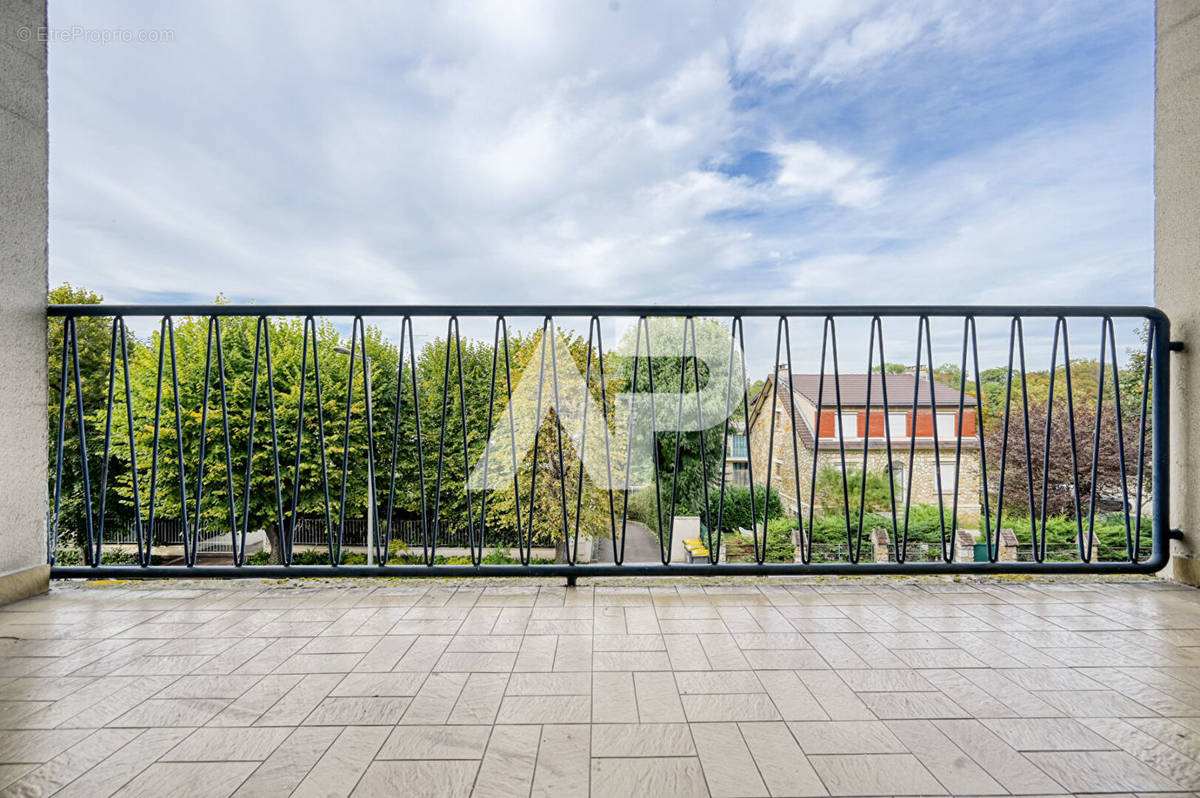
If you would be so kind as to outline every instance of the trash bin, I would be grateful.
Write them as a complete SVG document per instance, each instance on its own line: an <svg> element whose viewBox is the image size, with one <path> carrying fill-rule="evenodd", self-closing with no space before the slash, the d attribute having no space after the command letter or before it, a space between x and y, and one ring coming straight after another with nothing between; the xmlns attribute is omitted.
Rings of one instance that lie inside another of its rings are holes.
<svg viewBox="0 0 1200 798"><path fill-rule="evenodd" d="M987 542L978 542L973 545L973 560L976 562L989 562L989 557L988 546Z"/></svg>

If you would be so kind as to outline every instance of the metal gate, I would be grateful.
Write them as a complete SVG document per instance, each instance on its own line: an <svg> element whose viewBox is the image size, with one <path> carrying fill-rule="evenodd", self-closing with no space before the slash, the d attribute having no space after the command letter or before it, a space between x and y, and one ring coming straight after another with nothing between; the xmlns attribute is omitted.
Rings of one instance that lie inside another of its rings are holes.
<svg viewBox="0 0 1200 798"><path fill-rule="evenodd" d="M1149 307L889 306L403 306L99 305L49 307L53 383L49 396L52 474L47 553L54 577L527 576L853 574L1150 573L1167 560L1169 320ZM155 526L164 518L183 525L178 550L164 555ZM212 564L200 532L227 534L226 561ZM105 527L134 530L132 543L106 544ZM346 531L365 516L365 545L349 545ZM261 554L247 552L247 537L262 532L270 543ZM639 544L655 551L648 561L630 561Z"/></svg>

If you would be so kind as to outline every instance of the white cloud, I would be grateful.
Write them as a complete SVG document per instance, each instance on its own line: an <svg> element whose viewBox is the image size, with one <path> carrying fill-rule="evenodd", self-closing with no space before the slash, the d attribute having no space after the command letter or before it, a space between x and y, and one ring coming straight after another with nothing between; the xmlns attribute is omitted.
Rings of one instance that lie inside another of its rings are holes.
<svg viewBox="0 0 1200 798"><path fill-rule="evenodd" d="M828 195L839 204L855 208L868 206L878 201L884 191L885 181L877 176L874 168L853 157L824 148L814 141L796 141L773 146L772 151L780 160L780 169L776 182L787 195L801 198Z"/></svg>
<svg viewBox="0 0 1200 798"><path fill-rule="evenodd" d="M173 45L51 46L51 277L98 289L116 301L158 296L292 302L643 302L922 301L934 285L944 301L1017 300L1034 288L1040 298L1085 302L1149 292L1149 158L1149 126L1130 125L1098 97L1081 122L1013 120L1014 132L949 127L945 155L929 144L928 128L962 109L962 70L946 73L918 108L897 108L898 125L872 128L870 84L912 55L948 57L946 69L1003 62L1011 71L1010 95L1036 91L1011 56L1074 34L1086 49L1090 27L1124 22L1042 3L991 7L843 0L696 7L693 3L635 4L444 3L327 12L298 4L285 15L249 4L151 7L64 0L51 4L52 26L172 28ZM756 177L728 174L747 152L770 152L778 169ZM1052 96L1019 108L1032 117L1055 110Z"/></svg>

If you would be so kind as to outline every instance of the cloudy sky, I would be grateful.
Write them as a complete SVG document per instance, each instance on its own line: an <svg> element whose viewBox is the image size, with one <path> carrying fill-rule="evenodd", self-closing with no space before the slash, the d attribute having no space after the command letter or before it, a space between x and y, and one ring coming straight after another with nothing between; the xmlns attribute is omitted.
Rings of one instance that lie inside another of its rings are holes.
<svg viewBox="0 0 1200 798"><path fill-rule="evenodd" d="M103 43L67 38L50 44L51 280L83 284L116 301L209 301L217 294L260 302L958 302L1149 303L1152 290L1153 3L1149 2L877 2L858 0L760 2L585 0L570 2L245 3L241 2L141 3L54 0L49 24L56 29L169 31L166 43Z"/></svg>

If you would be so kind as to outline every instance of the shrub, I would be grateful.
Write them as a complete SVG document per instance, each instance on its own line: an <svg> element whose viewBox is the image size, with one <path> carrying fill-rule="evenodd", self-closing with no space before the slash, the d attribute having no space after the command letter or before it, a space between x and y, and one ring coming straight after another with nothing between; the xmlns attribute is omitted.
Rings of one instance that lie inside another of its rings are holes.
<svg viewBox="0 0 1200 798"><path fill-rule="evenodd" d="M752 528L756 519L762 523L764 505L767 510L767 520L783 517L783 509L777 491L772 491L767 501L765 486L755 486L753 491L754 505L752 510L751 501L751 489L747 486L727 486L721 518L721 526L724 531L735 531L740 528ZM716 521L719 504L719 496L714 493L710 495L710 518Z"/></svg>
<svg viewBox="0 0 1200 798"><path fill-rule="evenodd" d="M652 531L656 533L659 531L659 523L656 510L657 502L654 488L652 484L628 495L628 518L646 525ZM669 487L663 498L663 514L669 513ZM616 508L620 512L620 502Z"/></svg>
<svg viewBox="0 0 1200 798"><path fill-rule="evenodd" d="M882 511L890 509L891 499L891 489L889 477L886 473L868 472L865 481L865 501L863 501L864 481L861 468L847 464L844 482L842 471L830 466L823 467L817 473L814 502L823 512L831 514L843 513L848 495L851 515L855 517L861 501L867 511ZM902 499L902 491L896 490L897 499Z"/></svg>
<svg viewBox="0 0 1200 798"><path fill-rule="evenodd" d="M137 552L118 551L102 551L100 565L140 565ZM78 566L86 564L84 554L81 549L73 548L66 549L60 548L57 552L55 560L56 564L62 566ZM150 565L161 565L164 559L159 555L152 554L150 558Z"/></svg>

